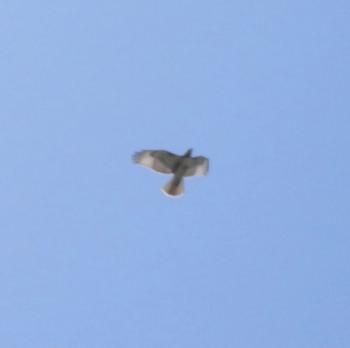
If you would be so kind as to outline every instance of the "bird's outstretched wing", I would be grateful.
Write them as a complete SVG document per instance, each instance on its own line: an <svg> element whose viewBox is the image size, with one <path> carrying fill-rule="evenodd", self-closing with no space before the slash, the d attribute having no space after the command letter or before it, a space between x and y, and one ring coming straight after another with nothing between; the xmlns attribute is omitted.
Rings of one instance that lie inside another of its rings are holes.
<svg viewBox="0 0 350 348"><path fill-rule="evenodd" d="M174 168L180 158L181 157L167 151L161 150L143 150L145 151L136 152L133 157L134 162L154 170L155 171L163 173L172 173Z"/></svg>
<svg viewBox="0 0 350 348"><path fill-rule="evenodd" d="M187 167L188 167L184 174L184 176L200 176L205 175L208 173L209 167L209 161L206 157L200 156L197 157L187 158L186 157L185 162Z"/></svg>

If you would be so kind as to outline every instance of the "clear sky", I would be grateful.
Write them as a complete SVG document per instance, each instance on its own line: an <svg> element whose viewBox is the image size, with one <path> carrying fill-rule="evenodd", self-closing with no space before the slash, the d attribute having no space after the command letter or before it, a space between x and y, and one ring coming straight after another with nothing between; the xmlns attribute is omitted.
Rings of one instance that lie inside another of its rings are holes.
<svg viewBox="0 0 350 348"><path fill-rule="evenodd" d="M194 348L224 347L255 348L346 348L350 346L350 223L349 215L350 83L350 1L275 0L161 1L4 0L0 5L0 346L4 348ZM185 181L186 195L180 199L170 199L159 191L168 179L131 163L132 153L144 149L164 149L181 154L192 146L195 154L210 157L210 175Z"/></svg>

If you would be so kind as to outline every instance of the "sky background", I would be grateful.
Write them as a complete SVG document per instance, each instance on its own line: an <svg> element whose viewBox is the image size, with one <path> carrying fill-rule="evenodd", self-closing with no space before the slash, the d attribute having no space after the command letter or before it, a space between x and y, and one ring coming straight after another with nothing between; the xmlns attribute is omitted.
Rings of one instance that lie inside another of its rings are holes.
<svg viewBox="0 0 350 348"><path fill-rule="evenodd" d="M0 344L4 348L146 348L221 347L346 348L350 346L350 223L349 215L350 83L350 1L275 0L161 1L70 0L34 1L4 0L0 4ZM169 179L131 163L132 153L144 149L166 149L180 154L192 147L195 154L210 158L210 175L185 181L186 196L172 200L159 191Z"/></svg>

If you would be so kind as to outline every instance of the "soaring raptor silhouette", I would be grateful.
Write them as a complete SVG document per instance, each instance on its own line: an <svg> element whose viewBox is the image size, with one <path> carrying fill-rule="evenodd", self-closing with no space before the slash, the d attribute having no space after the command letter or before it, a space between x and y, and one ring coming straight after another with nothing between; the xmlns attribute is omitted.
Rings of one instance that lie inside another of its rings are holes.
<svg viewBox="0 0 350 348"><path fill-rule="evenodd" d="M162 191L169 196L181 196L184 192L184 177L205 175L208 173L209 165L209 161L206 157L200 156L196 157L192 157L192 149L188 149L182 156L176 155L170 152L162 150L145 150L135 153L133 157L134 162L154 170L154 171L167 174L174 174L172 179L166 184Z"/></svg>

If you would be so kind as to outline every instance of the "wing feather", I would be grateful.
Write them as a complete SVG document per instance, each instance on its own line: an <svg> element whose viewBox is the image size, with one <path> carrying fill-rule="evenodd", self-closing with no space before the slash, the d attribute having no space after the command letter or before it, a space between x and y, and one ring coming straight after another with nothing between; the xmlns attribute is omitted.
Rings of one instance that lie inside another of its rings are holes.
<svg viewBox="0 0 350 348"><path fill-rule="evenodd" d="M135 153L133 158L135 162L146 167L154 170L155 171L168 174L173 172L173 169L180 157L174 154L167 151L161 150L146 150Z"/></svg>
<svg viewBox="0 0 350 348"><path fill-rule="evenodd" d="M205 175L208 173L209 169L209 162L208 158L201 156L197 156L199 157L195 157L186 159L186 164L188 167L184 174L184 176L200 176Z"/></svg>

